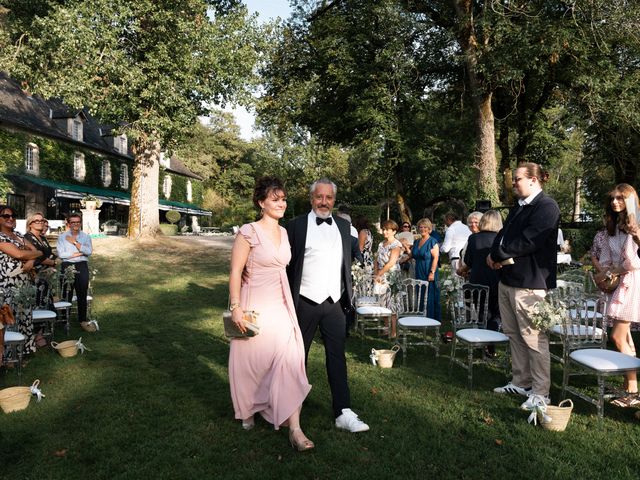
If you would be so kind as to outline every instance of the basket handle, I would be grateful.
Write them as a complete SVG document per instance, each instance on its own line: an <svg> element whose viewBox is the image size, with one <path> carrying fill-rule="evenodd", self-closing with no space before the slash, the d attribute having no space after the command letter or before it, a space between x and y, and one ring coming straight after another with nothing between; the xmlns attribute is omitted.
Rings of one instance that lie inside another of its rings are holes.
<svg viewBox="0 0 640 480"><path fill-rule="evenodd" d="M573 403L571 399L566 399L564 400L558 404L558 407L562 407L566 405L564 404L568 404L567 406L571 408L573 408Z"/></svg>
<svg viewBox="0 0 640 480"><path fill-rule="evenodd" d="M40 381L41 380L37 379L32 383L31 388L37 388L39 386L40 382Z"/></svg>
<svg viewBox="0 0 640 480"><path fill-rule="evenodd" d="M397 353L401 348L401 346L400 345L396 343L391 349L394 353Z"/></svg>
<svg viewBox="0 0 640 480"><path fill-rule="evenodd" d="M58 345L58 342L52 341L50 344L52 348L57 349Z"/></svg>

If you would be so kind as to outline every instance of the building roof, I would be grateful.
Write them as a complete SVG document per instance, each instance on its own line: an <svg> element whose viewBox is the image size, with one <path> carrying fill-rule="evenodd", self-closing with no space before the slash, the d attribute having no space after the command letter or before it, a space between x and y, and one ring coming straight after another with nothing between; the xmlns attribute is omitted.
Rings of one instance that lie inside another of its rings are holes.
<svg viewBox="0 0 640 480"><path fill-rule="evenodd" d="M112 140L108 137L103 136L105 131L111 132L111 127L102 126L86 109L73 109L66 105L59 99L46 100L34 95L30 95L21 89L20 84L0 71L0 125L5 125L64 142L80 147L88 148L99 153L105 154L125 160L133 160L132 154L123 155L116 150ZM62 126L60 120L78 117L83 117L83 141L74 140Z"/></svg>
<svg viewBox="0 0 640 480"><path fill-rule="evenodd" d="M174 155L170 157L170 161L169 166L166 170L181 175L193 178L202 181L203 178L190 171L184 164L181 160L180 160Z"/></svg>

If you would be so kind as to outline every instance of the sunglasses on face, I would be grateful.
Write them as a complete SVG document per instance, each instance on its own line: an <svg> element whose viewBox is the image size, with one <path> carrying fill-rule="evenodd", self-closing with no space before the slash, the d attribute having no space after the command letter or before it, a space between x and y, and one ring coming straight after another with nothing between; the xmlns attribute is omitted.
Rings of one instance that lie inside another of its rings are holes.
<svg viewBox="0 0 640 480"><path fill-rule="evenodd" d="M73 222L68 222L69 225L77 225L82 223L79 221L71 221Z"/></svg>
<svg viewBox="0 0 640 480"><path fill-rule="evenodd" d="M14 214L1 214L0 217L6 219L11 219L9 218L15 219L19 218Z"/></svg>
<svg viewBox="0 0 640 480"><path fill-rule="evenodd" d="M46 222L43 220L34 220L30 223L35 223L39 224L44 223Z"/></svg>
<svg viewBox="0 0 640 480"><path fill-rule="evenodd" d="M410 226L408 225L403 225L403 228L410 228Z"/></svg>

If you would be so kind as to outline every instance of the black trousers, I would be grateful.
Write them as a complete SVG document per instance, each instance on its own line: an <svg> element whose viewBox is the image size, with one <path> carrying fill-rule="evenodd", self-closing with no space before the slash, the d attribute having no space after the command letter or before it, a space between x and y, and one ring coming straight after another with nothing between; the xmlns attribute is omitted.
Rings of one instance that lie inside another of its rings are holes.
<svg viewBox="0 0 640 480"><path fill-rule="evenodd" d="M80 323L87 321L87 299L89 279L88 261L76 262L78 263L66 262L62 262L61 271L63 272L71 266L75 267L77 272L75 276L73 288L67 291L63 292L63 295L70 303L73 296L74 290L77 298L78 318Z"/></svg>
<svg viewBox="0 0 640 480"><path fill-rule="evenodd" d="M298 303L297 314L305 348L305 363L307 362L309 351L317 329L319 326L325 348L326 365L328 380L332 395L332 404L335 418L342 414L342 409L350 407L350 393L347 381L347 373L345 353L346 333L345 317L340 303L334 303L329 299L319 304L301 296Z"/></svg>

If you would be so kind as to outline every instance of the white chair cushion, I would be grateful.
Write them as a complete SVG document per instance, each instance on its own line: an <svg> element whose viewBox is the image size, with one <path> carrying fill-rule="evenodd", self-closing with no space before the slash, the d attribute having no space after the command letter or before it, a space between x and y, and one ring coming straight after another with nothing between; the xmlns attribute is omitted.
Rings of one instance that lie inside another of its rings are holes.
<svg viewBox="0 0 640 480"><path fill-rule="evenodd" d="M5 334L5 342L24 342L27 338L22 334L18 332L10 331L6 331Z"/></svg>
<svg viewBox="0 0 640 480"><path fill-rule="evenodd" d="M388 308L374 305L367 305L365 306L361 306L356 309L357 314L362 315L391 315L392 311Z"/></svg>
<svg viewBox="0 0 640 480"><path fill-rule="evenodd" d="M43 320L56 318L56 313L50 310L34 309L32 312L32 316L33 320Z"/></svg>
<svg viewBox="0 0 640 480"><path fill-rule="evenodd" d="M458 330L456 333L457 338L468 343L503 343L509 341L508 337L502 333L491 330L474 328L468 328L466 329Z"/></svg>
<svg viewBox="0 0 640 480"><path fill-rule="evenodd" d="M361 297L356 298L356 305L358 306L371 305L377 305L378 301L376 297L370 296L365 296Z"/></svg>
<svg viewBox="0 0 640 480"><path fill-rule="evenodd" d="M578 325L572 325L569 330L570 336L585 337L589 337L593 336L594 330L594 326ZM565 335L565 327L562 325L555 325L552 329L552 333L559 335ZM602 334L602 329L595 327L595 334L596 338L600 338Z"/></svg>
<svg viewBox="0 0 640 480"><path fill-rule="evenodd" d="M588 314L585 316L589 319L593 319L594 317L599 319L603 317L602 313L598 312L596 312L593 310L588 310L586 313ZM574 308L569 310L569 314L571 318L575 319L577 316L577 310ZM586 312L583 311L581 316L584 317Z"/></svg>
<svg viewBox="0 0 640 480"><path fill-rule="evenodd" d="M413 316L409 316L405 317L398 318L398 325L402 327L409 328L418 328L439 327L442 323L438 321L427 317Z"/></svg>
<svg viewBox="0 0 640 480"><path fill-rule="evenodd" d="M640 359L620 352L610 350L598 349L582 349L573 351L570 355L570 358L579 363L589 368L605 372L611 371L640 369Z"/></svg>
<svg viewBox="0 0 640 480"><path fill-rule="evenodd" d="M69 302L65 301L57 301L59 302L54 302L54 308L58 309L62 309L71 307L73 305Z"/></svg>

